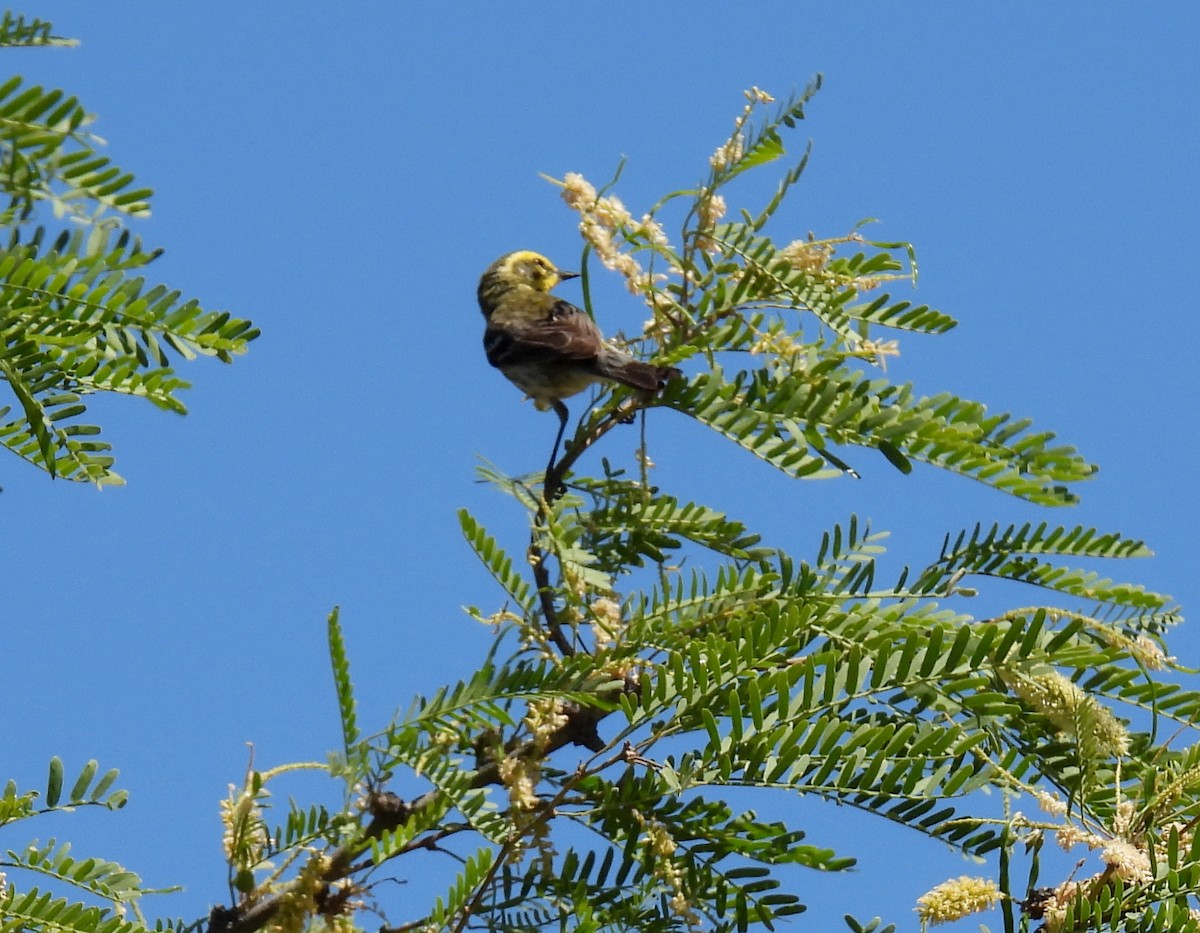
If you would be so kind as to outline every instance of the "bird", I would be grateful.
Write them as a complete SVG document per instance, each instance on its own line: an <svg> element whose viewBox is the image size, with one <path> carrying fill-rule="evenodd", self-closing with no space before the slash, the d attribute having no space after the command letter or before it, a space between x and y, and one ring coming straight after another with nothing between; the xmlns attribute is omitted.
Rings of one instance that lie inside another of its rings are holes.
<svg viewBox="0 0 1200 933"><path fill-rule="evenodd" d="M486 322L483 343L487 359L532 400L539 411L554 409L560 421L546 473L552 471L570 412L562 401L598 382L613 381L651 394L661 391L669 381L682 375L677 368L645 363L606 342L599 328L585 311L550 293L557 285L580 274L559 269L546 257L533 251L521 250L504 254L487 268L480 279L477 298Z"/></svg>

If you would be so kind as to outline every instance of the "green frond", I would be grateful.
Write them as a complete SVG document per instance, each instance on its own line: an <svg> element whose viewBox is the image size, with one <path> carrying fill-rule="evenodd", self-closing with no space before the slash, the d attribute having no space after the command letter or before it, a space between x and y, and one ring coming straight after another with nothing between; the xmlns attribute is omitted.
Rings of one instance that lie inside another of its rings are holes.
<svg viewBox="0 0 1200 933"><path fill-rule="evenodd" d="M356 784L361 776L358 772L363 766L362 758L363 750L359 744L359 731L357 723L357 712L353 684L350 677L349 663L339 619L339 610L336 606L327 617L327 638L338 705L343 739L343 752L351 771L346 778L351 785Z"/></svg>
<svg viewBox="0 0 1200 933"><path fill-rule="evenodd" d="M39 47L52 46L67 47L77 45L77 40L51 35L52 23L36 18L26 19L25 15L15 14L10 10L6 10L0 20L0 47L10 48L21 47Z"/></svg>
<svg viewBox="0 0 1200 933"><path fill-rule="evenodd" d="M76 216L88 221L95 219L97 206L133 216L148 215L150 189L133 187L134 178L96 150L95 140L84 128L93 120L76 98L56 89L47 90L39 86L24 86L18 75L0 85L0 132L4 157L0 162L0 188L10 195L13 205L1 215L5 224L26 220L38 204L48 204L57 217Z"/></svg>
<svg viewBox="0 0 1200 933"><path fill-rule="evenodd" d="M85 931L89 933L151 933L150 929L138 921L126 919L125 913L72 901L35 888L20 892L8 884L0 893L0 933L24 933L28 931Z"/></svg>
<svg viewBox="0 0 1200 933"><path fill-rule="evenodd" d="M880 251L833 258L820 270L798 269L770 237L759 235L754 223L719 224L711 236L727 258L698 271L689 291L696 315L709 321L736 313L740 318L758 307L816 315L818 321L852 344L865 335L864 325L875 324L893 329L934 334L944 333L957 325L955 319L940 311L904 300L895 301L886 293L868 302L856 302L861 288L896 278L909 278L915 273L881 244L871 244ZM671 285L667 291L683 297L683 286ZM716 349L730 348L709 339L707 345Z"/></svg>
<svg viewBox="0 0 1200 933"><path fill-rule="evenodd" d="M305 809L292 802L284 825L275 827L269 835L270 844L263 854L266 859L297 848L316 845L321 843L332 844L340 840L346 820L332 816L324 806L313 805Z"/></svg>
<svg viewBox="0 0 1200 933"><path fill-rule="evenodd" d="M685 900L710 922L704 929L729 930L758 925L771 929L775 920L802 912L805 908L796 896L780 891L780 882L766 866L734 857L728 861L705 843L703 837L693 838L674 832L653 804L646 804L639 793L617 793L579 819L611 841L599 856L594 850L582 854L571 848L549 868L535 860L523 871L506 867L501 872L499 892L486 908L494 927L506 930L539 930L577 917L581 908L597 930L687 930L687 914L672 911L666 902L674 892L656 869L665 860L645 845L644 829L651 825L667 831L680 845L669 859ZM643 822L631 819L631 801L646 805ZM669 805L677 808L683 802L673 800ZM626 802L623 813L616 799Z"/></svg>
<svg viewBox="0 0 1200 933"><path fill-rule="evenodd" d="M44 346L95 354L97 364L124 357L135 359L139 369L167 363L167 349L187 359L200 355L216 356L228 362L232 355L244 353L258 332L248 321L233 318L226 312L205 312L194 299L183 301L181 294L162 285L148 285L144 278L126 273L152 258L127 239L106 229L103 236L79 236L57 241L50 251L42 251L34 241L11 248L0 261L0 307L5 313L3 325Z"/></svg>
<svg viewBox="0 0 1200 933"><path fill-rule="evenodd" d="M418 841L425 833L443 826L452 806L449 799L440 795L430 800L426 800L423 806L414 810L400 825L371 838L368 846L373 864L379 865L414 848Z"/></svg>
<svg viewBox="0 0 1200 933"><path fill-rule="evenodd" d="M428 698L417 697L404 714L398 716L388 731L389 741L404 733L469 733L473 731L514 726L515 722L505 709L514 701L533 698L562 690L564 686L564 671L548 662L528 662L500 667L485 665L469 680L441 688ZM581 683L575 689L584 689Z"/></svg>
<svg viewBox="0 0 1200 933"><path fill-rule="evenodd" d="M953 653L955 667L948 667L938 643L926 645L915 631L901 644L883 646L874 658L857 650L843 652L828 648L766 673L758 661L742 674L736 665L748 652L735 646L720 651L710 638L709 644L692 652L687 662L664 664L653 692L655 703L684 698L696 712L682 716L680 726L702 723L708 739L704 748L675 767L682 782L731 783L779 787L823 795L858 795L869 791L895 797L960 796L995 779L995 771L970 753L985 737L948 723L921 721L895 704L898 690L918 697L941 681L942 708L978 719L985 713L975 699L988 680L973 672L962 649ZM885 709L866 717L858 706L868 699ZM1002 709L993 704L987 716L1011 715L1013 704ZM707 673L690 674L701 664Z"/></svg>
<svg viewBox="0 0 1200 933"><path fill-rule="evenodd" d="M638 862L627 859L614 871L614 852L608 847L598 867L594 851L582 856L574 849L569 849L549 872L536 863L526 866L505 865L500 868L496 893L481 906L490 928L519 933L538 933L549 928L620 933L631 930L665 933L689 929L683 918L673 916Z"/></svg>
<svg viewBox="0 0 1200 933"><path fill-rule="evenodd" d="M56 756L51 758L44 801L47 809L68 809L82 805L96 805L111 809L118 809L127 803L128 794L125 790L110 791L120 773L112 768L100 775L98 763L93 759L86 763L75 778L64 802L63 791L65 785L65 770L60 759Z"/></svg>
<svg viewBox="0 0 1200 933"><path fill-rule="evenodd" d="M495 858L493 850L487 847L478 849L467 858L449 890L444 895L437 898L433 909L424 922L430 927L436 929L449 928L453 919L468 912L479 888L489 879Z"/></svg>
<svg viewBox="0 0 1200 933"><path fill-rule="evenodd" d="M139 877L116 863L94 858L78 860L70 856L71 847L69 843L60 844L51 839L42 847L32 845L20 852L9 851L7 867L24 870L66 885L76 887L98 897L117 903L124 903L135 899L142 894L142 883Z"/></svg>
<svg viewBox="0 0 1200 933"><path fill-rule="evenodd" d="M492 799L489 790L475 785L475 769L462 758L449 755L444 748L430 745L415 747L406 743L393 743L386 749L389 767L404 766L432 784L444 806L453 807L472 828L490 842L498 845L504 842L511 831L511 825Z"/></svg>
<svg viewBox="0 0 1200 933"><path fill-rule="evenodd" d="M830 594L845 595L862 595L870 591L874 584L875 558L886 550L880 542L887 537L887 533L871 534L868 526L864 524L860 532L857 516L852 516L845 530L839 523L823 535L816 559L816 584Z"/></svg>
<svg viewBox="0 0 1200 933"><path fill-rule="evenodd" d="M744 524L730 519L725 514L695 503L680 503L676 498L648 489L642 484L611 475L603 480L580 478L575 483L576 488L595 503L592 509L576 514L582 533L583 549L594 556L602 569L610 574L643 564L647 559L653 562L663 561L669 551L679 549L686 540L728 557L743 560L759 560L770 552L758 546L759 536L749 532Z"/></svg>
<svg viewBox="0 0 1200 933"><path fill-rule="evenodd" d="M882 440L911 460L929 463L1041 505L1064 505L1077 500L1064 484L1088 479L1095 471L1071 447L1051 445L1055 435L1048 433L1027 434L1028 421L1013 421L1009 414L988 415L983 405L946 394L917 398L910 385L893 385L810 353L805 364L741 373L728 380L719 369L693 377L687 385L670 386L659 403L697 419L790 476L820 478L841 473L827 469L829 445L879 446Z"/></svg>
<svg viewBox="0 0 1200 933"><path fill-rule="evenodd" d="M249 323L222 313L203 311L195 300L182 301L180 294L126 273L152 259L132 237L92 233L60 237L47 249L39 234L0 255L0 376L19 403L21 415L10 418L11 406L0 408L0 444L58 477L101 484L122 482L112 470L111 446L98 438L99 428L78 420L87 412L87 396L100 390L143 397L164 410L186 411L176 393L189 386L168 367L168 349L188 359L204 353L229 361L231 354L242 353L258 333Z"/></svg>
<svg viewBox="0 0 1200 933"><path fill-rule="evenodd" d="M1105 697L1156 716L1167 718L1177 723L1190 725L1200 721L1200 692L1186 689L1179 685L1147 679L1143 671L1110 665L1079 669L1075 678L1078 685L1089 693Z"/></svg>
<svg viewBox="0 0 1200 933"><path fill-rule="evenodd" d="M706 857L719 851L765 865L792 864L825 872L848 870L855 865L854 859L838 855L831 849L802 844L806 834L777 821L763 822L753 811L735 812L726 802L689 794L686 798L670 790L671 780L661 770L637 776L628 773L615 782L593 775L575 785L588 801L580 818L588 822L602 822L605 835L617 841L639 835L638 813L642 820L650 819L666 828L674 840L690 844L697 855Z"/></svg>
<svg viewBox="0 0 1200 933"><path fill-rule="evenodd" d="M781 127L793 128L797 122L805 117L805 107L822 85L822 76L818 74L803 90L791 96L774 108L774 112L766 116L755 126L749 126L741 133L742 153L728 165L713 171L710 188L725 183L748 170L771 162L783 155L785 151L779 131Z"/></svg>
<svg viewBox="0 0 1200 933"><path fill-rule="evenodd" d="M507 554L466 509L460 509L457 514L462 532L473 551L506 593L520 608L523 613L532 613L535 601L534 595L526 582L514 569L514 562Z"/></svg>
<svg viewBox="0 0 1200 933"><path fill-rule="evenodd" d="M791 189L800 179L807 167L812 151L812 145L811 140L805 150L804 154L798 162L786 171L778 184L775 192L757 216L750 218L748 214L745 221L755 231L760 230L774 214Z"/></svg>
<svg viewBox="0 0 1200 933"><path fill-rule="evenodd" d="M869 302L846 306L842 309L847 319L868 324L876 324L897 330L931 334L945 333L957 326L957 321L943 312L933 309L926 305L915 305L905 300L893 302L890 295L884 293Z"/></svg>
<svg viewBox="0 0 1200 933"><path fill-rule="evenodd" d="M875 796L865 795L843 801L845 803L930 837L942 840L969 856L981 857L1000 848L1004 840L1003 833L993 828L980 826L973 820L963 818L955 808L931 798L895 798L888 795Z"/></svg>
<svg viewBox="0 0 1200 933"><path fill-rule="evenodd" d="M1109 616L1110 621L1134 625L1141 616L1151 616L1151 626L1166 621L1163 617L1173 609L1170 597L1148 591L1140 585L1117 583L1094 572L1070 568L1040 560L1037 555L1062 555L1084 558L1125 558L1150 556L1151 552L1141 541L1125 539L1115 533L1100 533L1094 528L1053 526L1044 522L1037 525L975 527L971 533L961 532L953 542L947 535L938 559L921 573L910 588L916 593L935 593L969 575L1000 578L1024 583L1118 610L1117 614Z"/></svg>
<svg viewBox="0 0 1200 933"><path fill-rule="evenodd" d="M161 256L162 249L147 249L139 237L127 228L117 226L110 222L102 222L87 226L73 225L60 230L53 230L45 226L26 227L18 226L10 227L5 252L23 252L22 255L45 258L50 261L86 260L103 264L109 271L130 271L142 269ZM70 270L74 266L63 266Z"/></svg>
<svg viewBox="0 0 1200 933"><path fill-rule="evenodd" d="M1189 900L1195 897L1200 886L1200 865L1190 862L1173 871L1158 870L1151 881L1144 883L1125 881L1116 874L1103 885L1080 885L1073 899L1066 906L1062 921L1073 925L1062 929L1082 930L1089 929L1129 933L1190 933L1196 929L1196 917L1189 907Z"/></svg>
<svg viewBox="0 0 1200 933"><path fill-rule="evenodd" d="M896 928L894 924L883 925L883 921L877 917L865 922L859 920L848 914L842 918L852 933L896 933Z"/></svg>
<svg viewBox="0 0 1200 933"><path fill-rule="evenodd" d="M15 781L8 780L0 797L0 827L12 822L28 818L36 813L35 805L39 795L34 791L19 792Z"/></svg>

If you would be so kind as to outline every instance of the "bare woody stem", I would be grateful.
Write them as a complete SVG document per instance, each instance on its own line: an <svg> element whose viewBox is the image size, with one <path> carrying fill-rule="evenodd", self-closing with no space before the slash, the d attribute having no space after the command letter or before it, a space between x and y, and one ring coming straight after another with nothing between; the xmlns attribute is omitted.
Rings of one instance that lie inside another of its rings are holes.
<svg viewBox="0 0 1200 933"><path fill-rule="evenodd" d="M545 475L542 500L535 516L529 551L529 558L537 590L547 636L565 657L573 656L577 650L565 633L554 599L554 590L550 581L546 552L538 542L538 530L544 528L549 516L549 501L556 491L564 488L563 479L580 456L616 426L626 421L645 406L634 400L609 412L589 427L582 437L567 445L561 458L549 465Z"/></svg>

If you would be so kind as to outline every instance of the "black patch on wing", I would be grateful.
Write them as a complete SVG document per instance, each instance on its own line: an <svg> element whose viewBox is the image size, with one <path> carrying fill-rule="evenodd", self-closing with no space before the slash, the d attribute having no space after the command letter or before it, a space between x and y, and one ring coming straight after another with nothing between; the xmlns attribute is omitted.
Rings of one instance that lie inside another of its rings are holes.
<svg viewBox="0 0 1200 933"><path fill-rule="evenodd" d="M546 316L534 321L508 324L504 328L489 326L484 333L484 345L488 360L494 366L559 364L569 361L594 361L604 345L602 336L595 324L585 312L566 301L557 301Z"/></svg>

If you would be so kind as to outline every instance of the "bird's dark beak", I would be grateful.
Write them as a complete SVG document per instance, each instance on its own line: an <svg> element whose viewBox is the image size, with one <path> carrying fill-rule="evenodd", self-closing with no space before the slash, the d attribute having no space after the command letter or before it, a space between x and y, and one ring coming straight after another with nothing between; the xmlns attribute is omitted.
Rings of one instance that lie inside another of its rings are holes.
<svg viewBox="0 0 1200 933"><path fill-rule="evenodd" d="M558 270L557 274L559 279L563 281L579 277L581 273Z"/></svg>

